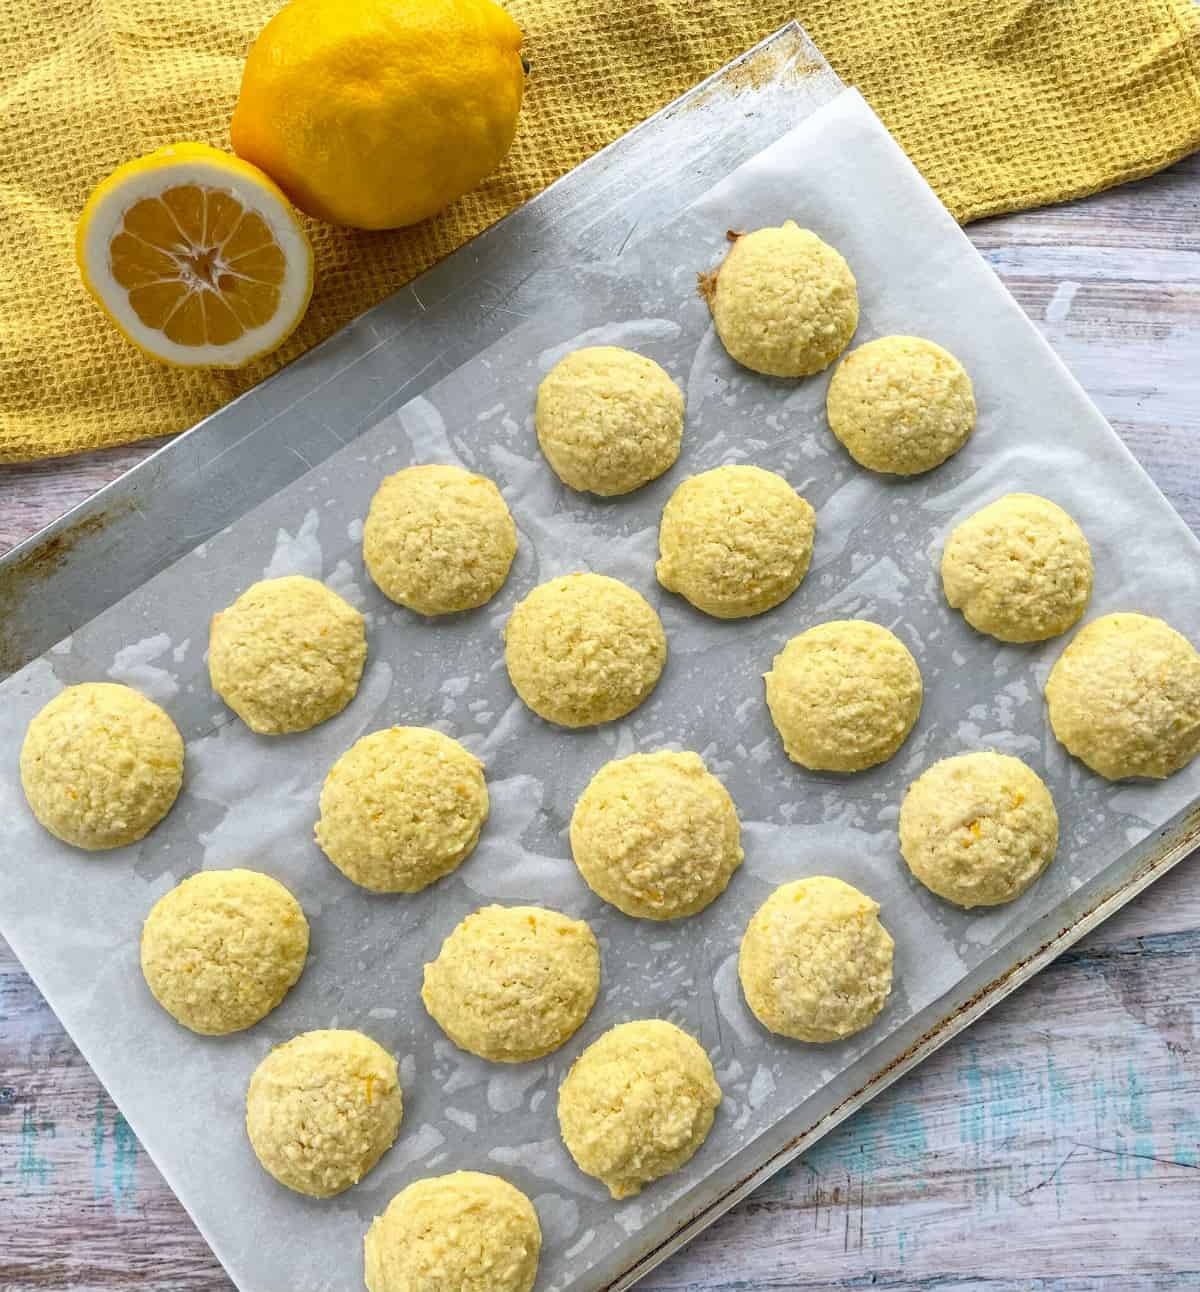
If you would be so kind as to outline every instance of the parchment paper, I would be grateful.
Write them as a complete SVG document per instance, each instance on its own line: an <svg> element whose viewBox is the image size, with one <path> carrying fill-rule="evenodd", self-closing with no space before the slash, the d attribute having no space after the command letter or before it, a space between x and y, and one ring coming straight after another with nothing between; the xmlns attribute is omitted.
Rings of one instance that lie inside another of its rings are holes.
<svg viewBox="0 0 1200 1292"><path fill-rule="evenodd" d="M1079 520L1093 547L1097 581L1089 618L1119 608L1155 613L1200 640L1196 541L1102 421L858 96L849 91L713 190L670 229L628 243L615 265L533 277L512 302L513 331L489 350L0 687L1 805L10 833L0 863L2 929L244 1292L347 1292L361 1287L361 1233L397 1190L417 1177L467 1166L502 1173L534 1198L546 1236L539 1290L595 1287L594 1269L668 1208L690 1215L689 1191L719 1164L1200 793L1200 763L1162 784L1107 784L1070 759L1049 735L1040 690L1065 639L1031 647L1000 645L975 633L943 601L936 569L943 537L959 519L1005 492L1027 489L1054 498ZM980 412L977 433L949 464L916 480L889 480L858 469L830 436L823 413L827 374L801 382L770 381L735 367L716 340L694 276L724 255L724 233L788 219L813 228L844 252L857 275L863 310L856 343L896 331L925 335L951 349L972 373ZM724 896L699 917L667 926L632 922L591 896L572 865L565 831L576 796L606 759L663 746L697 749L730 789L743 820L746 861ZM434 724L485 759L493 811L476 853L453 875L419 896L374 897L345 881L311 842L319 786L330 765L359 735L392 723ZM580 1034L550 1059L517 1067L491 1066L456 1051L417 1000L422 967L460 918L487 901L543 903L590 920L603 945L601 998ZM92 857L60 845L34 824L17 785L16 756L27 721L63 684L109 678L135 685L167 707L188 739L185 789L169 818L137 847ZM227 1039L201 1039L176 1026L152 1001L137 968L140 923L155 900L196 868L254 866L283 880L301 900L313 927L311 958L297 988L261 1026ZM694 1033L710 1051L726 1096L711 1136L688 1167L620 1205L574 1167L557 1137L556 1088L576 1055L615 1021L664 1015ZM242 1129L248 1075L269 1048L303 1029L359 1027L400 1056L406 1113L398 1143L360 1185L330 1202L307 1201L275 1184L256 1164ZM875 896L896 942L896 988L876 1025L842 1045L808 1047L769 1036L746 1010L736 982L736 948L748 918L777 883L815 872L837 874ZM1042 881L1017 902L990 913L960 913L912 882L895 846L897 810L905 785L935 758L983 747L1022 755L1048 780L1062 817L1060 855ZM357 700L338 718L296 738L256 738L210 693L204 656L209 618L256 578L290 572L321 576L368 614L370 656ZM503 667L500 628L515 602L542 579L581 568L612 574L638 587L662 613L671 655L658 690L630 719L570 734L541 723L514 698ZM751 621L718 623L660 589L653 579L658 514L676 483L697 470L744 460L782 472L818 509L816 553L808 579L784 606ZM858 616L887 624L913 649L926 681L926 704L914 734L890 764L850 778L806 773L787 761L768 718L760 677L789 636L826 619ZM410 462L459 462L498 480L520 528L520 550L508 585L488 608L433 622L393 607L370 584L359 561L362 517L381 476ZM599 503L562 488L538 454L530 417L539 378L567 350L596 341L626 345L657 358L687 391L683 457L666 477L627 499Z"/></svg>

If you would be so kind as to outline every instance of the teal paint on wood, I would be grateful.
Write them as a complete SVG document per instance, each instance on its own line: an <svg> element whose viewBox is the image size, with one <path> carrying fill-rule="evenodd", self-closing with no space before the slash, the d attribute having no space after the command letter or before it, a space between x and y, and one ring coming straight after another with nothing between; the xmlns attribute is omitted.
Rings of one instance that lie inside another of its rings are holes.
<svg viewBox="0 0 1200 1292"><path fill-rule="evenodd" d="M119 1112L114 1112L112 1125L113 1147L112 1181L111 1188L113 1207L118 1213L126 1212L132 1209L136 1200L136 1170L139 1153L138 1141L125 1119Z"/></svg>
<svg viewBox="0 0 1200 1292"><path fill-rule="evenodd" d="M40 1123L35 1120L32 1109L27 1105L23 1110L18 1168L19 1181L25 1188L49 1186L54 1172L53 1163L39 1150L39 1141L43 1136L52 1137L56 1134L54 1122L44 1121Z"/></svg>
<svg viewBox="0 0 1200 1292"><path fill-rule="evenodd" d="M105 1196L106 1184L104 1169L105 1157L104 1149L105 1137L105 1099L102 1094L97 1097L93 1121L92 1141L93 1151L93 1199L98 1202Z"/></svg>
<svg viewBox="0 0 1200 1292"><path fill-rule="evenodd" d="M97 1099L93 1118L92 1145L93 1196L96 1201L107 1199L116 1214L127 1213L135 1207L137 1199L137 1165L140 1149L137 1139L123 1116L111 1106L102 1093ZM111 1127L106 1125L111 1111Z"/></svg>

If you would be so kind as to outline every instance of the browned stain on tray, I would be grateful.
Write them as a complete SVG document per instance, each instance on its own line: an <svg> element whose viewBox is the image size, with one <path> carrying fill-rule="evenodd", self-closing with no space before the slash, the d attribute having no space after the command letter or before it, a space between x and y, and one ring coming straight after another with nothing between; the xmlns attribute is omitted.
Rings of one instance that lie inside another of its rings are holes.
<svg viewBox="0 0 1200 1292"><path fill-rule="evenodd" d="M99 536L115 520L128 514L134 507L132 500L116 503L103 511L82 518L75 523L52 534L31 550L10 563L0 566L0 676L7 675L24 666L32 656L25 629L27 621L24 611L29 602L44 594L44 586L51 575L63 568L80 545Z"/></svg>

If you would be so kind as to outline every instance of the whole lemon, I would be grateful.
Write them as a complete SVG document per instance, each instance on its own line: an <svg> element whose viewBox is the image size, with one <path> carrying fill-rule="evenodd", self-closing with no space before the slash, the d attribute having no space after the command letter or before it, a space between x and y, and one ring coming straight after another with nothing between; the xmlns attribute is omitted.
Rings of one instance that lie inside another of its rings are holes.
<svg viewBox="0 0 1200 1292"><path fill-rule="evenodd" d="M265 26L250 51L230 127L235 153L265 170L303 212L334 224L377 229L408 226L433 214L475 186L501 161L511 145L522 98L525 69L519 52L523 35L514 20L492 0L292 0Z"/></svg>

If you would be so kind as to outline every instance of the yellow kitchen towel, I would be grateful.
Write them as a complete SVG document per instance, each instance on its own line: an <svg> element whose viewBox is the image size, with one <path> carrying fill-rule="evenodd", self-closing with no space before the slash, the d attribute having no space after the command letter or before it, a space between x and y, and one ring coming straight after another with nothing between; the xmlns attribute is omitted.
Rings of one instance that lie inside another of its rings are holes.
<svg viewBox="0 0 1200 1292"><path fill-rule="evenodd" d="M709 0L508 0L525 33L531 73L516 145L500 171L441 216L410 230L379 234L311 226L317 257L316 287L307 320L279 354L237 373L179 371L161 367L126 344L83 291L73 263L73 224L92 186L123 161L166 143L195 139L226 147L245 52L279 0L0 0L0 462L52 456L179 431L214 410L353 318L571 167L789 19L799 18L844 80L858 86L959 220L1080 196L1151 172L1200 147L1200 10L1189 0Z"/></svg>

